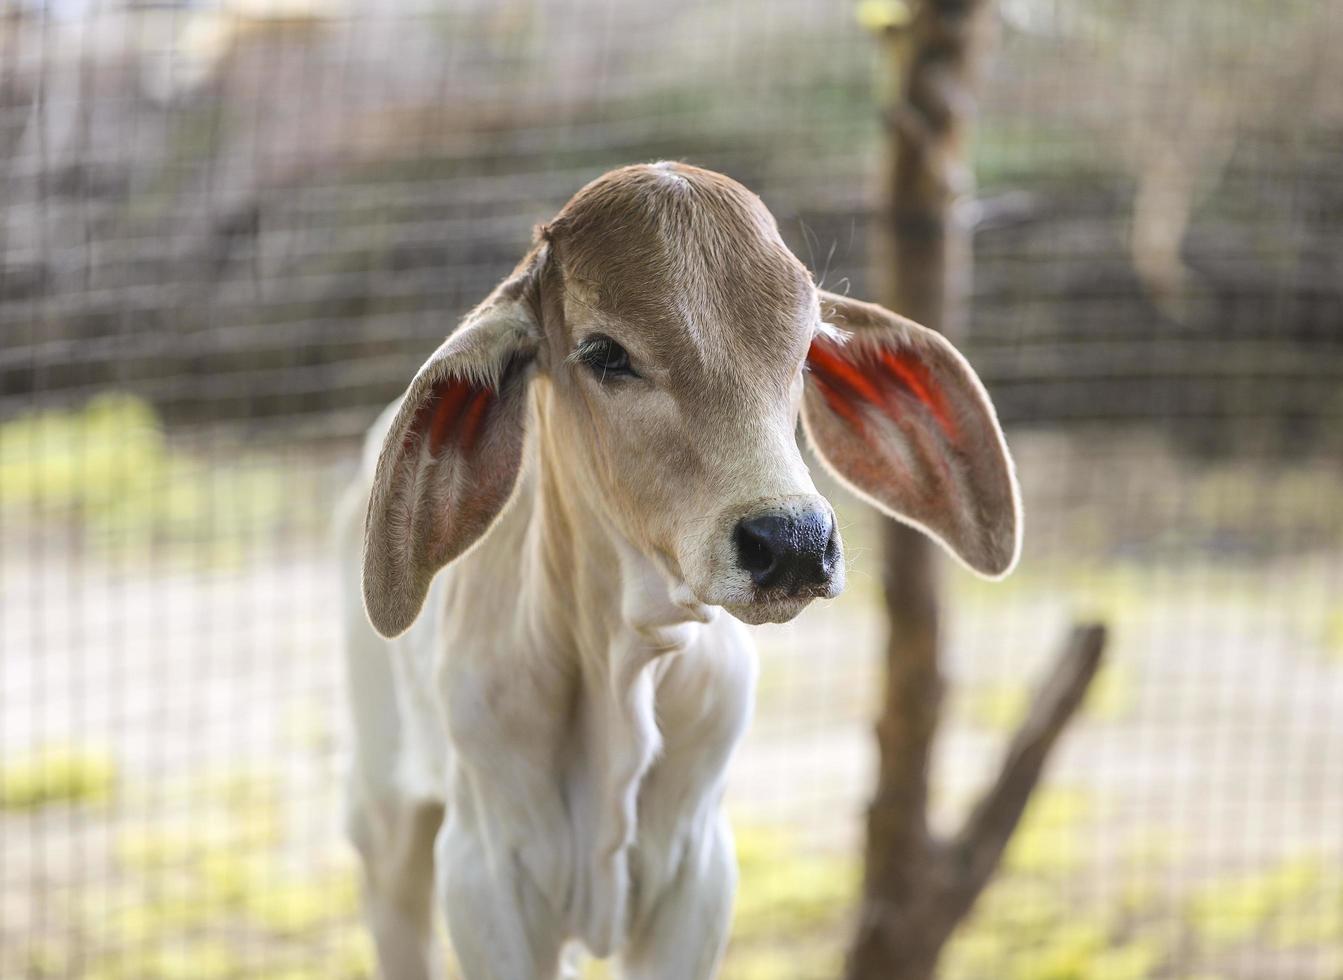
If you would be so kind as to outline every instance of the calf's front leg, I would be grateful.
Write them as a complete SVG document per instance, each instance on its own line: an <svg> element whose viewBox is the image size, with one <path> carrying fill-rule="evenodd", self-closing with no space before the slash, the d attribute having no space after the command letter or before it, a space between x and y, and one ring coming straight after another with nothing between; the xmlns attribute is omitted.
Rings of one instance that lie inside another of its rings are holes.
<svg viewBox="0 0 1343 980"><path fill-rule="evenodd" d="M727 941L737 878L734 843L726 818L720 813L711 818L703 836L685 852L673 878L633 936L622 958L623 976L627 980L711 980L715 975Z"/></svg>
<svg viewBox="0 0 1343 980"><path fill-rule="evenodd" d="M454 825L450 817L436 840L436 869L449 935L465 980L560 980L563 933L548 904L513 853L496 854L497 865L492 868L486 839L466 828Z"/></svg>
<svg viewBox="0 0 1343 980"><path fill-rule="evenodd" d="M442 975L441 956L433 937L433 844L442 820L444 806L436 801L406 801L390 791L377 800L356 785L351 787L348 820L349 835L362 861L363 912L374 938L382 980L432 980Z"/></svg>

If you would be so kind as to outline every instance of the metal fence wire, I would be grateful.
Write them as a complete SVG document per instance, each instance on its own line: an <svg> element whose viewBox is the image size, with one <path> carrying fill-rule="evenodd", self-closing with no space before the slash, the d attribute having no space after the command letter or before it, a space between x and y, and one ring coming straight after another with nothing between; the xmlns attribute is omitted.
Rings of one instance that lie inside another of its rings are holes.
<svg viewBox="0 0 1343 980"><path fill-rule="evenodd" d="M829 287L872 297L869 247L883 131L873 91L880 53L862 25L875 7L823 0L0 0L0 978L370 977L371 953L357 921L356 868L340 831L340 776L345 745L331 516L366 427L452 326L523 254L532 230L586 181L619 163L676 157L726 172L763 195L793 249ZM948 568L950 705L936 760L937 812L950 819L966 805L1025 706L1029 681L1074 614L1097 613L1112 627L1110 661L1035 800L999 876L947 953L943 975L966 979L1343 978L1343 57L1340 0L1001 0L981 91L964 219L974 226L975 277L966 350L998 404L1025 488L1026 554L1013 578L991 586ZM834 487L853 565L847 594L787 626L758 629L763 671L756 720L733 768L729 798L743 872L726 978L816 980L838 975L855 905L882 637L874 516Z"/></svg>

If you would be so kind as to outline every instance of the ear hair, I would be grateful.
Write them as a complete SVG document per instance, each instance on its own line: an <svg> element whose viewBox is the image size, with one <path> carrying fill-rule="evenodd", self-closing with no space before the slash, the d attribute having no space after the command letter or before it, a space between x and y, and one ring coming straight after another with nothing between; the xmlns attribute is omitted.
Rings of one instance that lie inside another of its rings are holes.
<svg viewBox="0 0 1343 980"><path fill-rule="evenodd" d="M545 248L539 245L489 297L472 311L418 371L392 421L378 458L365 528L363 587L366 611L374 628L389 638L405 631L417 617L435 573L482 539L512 497L521 464L526 409L524 367L540 346L538 275L545 261Z"/></svg>
<svg viewBox="0 0 1343 980"><path fill-rule="evenodd" d="M940 335L876 305L820 292L821 325L809 351L803 412L804 428L822 460L849 487L889 515L924 530L963 563L984 577L999 578L1011 570L1019 554L1021 521L1019 495L1013 465L988 394L966 360Z"/></svg>
<svg viewBox="0 0 1343 980"><path fill-rule="evenodd" d="M837 345L842 345L848 342L852 338L852 334L829 322L822 320L817 324L817 334Z"/></svg>

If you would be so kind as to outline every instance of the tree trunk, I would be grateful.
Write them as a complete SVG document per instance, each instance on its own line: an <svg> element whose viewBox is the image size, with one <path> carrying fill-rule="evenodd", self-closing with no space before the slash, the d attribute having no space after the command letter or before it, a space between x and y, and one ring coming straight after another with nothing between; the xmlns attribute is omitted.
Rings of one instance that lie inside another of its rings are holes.
<svg viewBox="0 0 1343 980"><path fill-rule="evenodd" d="M1080 701L1100 661L1105 632L1098 626L1077 628L1009 750L1000 775L959 835L946 842L933 837L928 825L929 772L944 686L939 659L940 555L925 535L894 521L884 527L884 598L889 621L884 700L876 727L880 762L876 792L868 813L863 902L846 969L847 980L923 980L933 976L941 949L990 877L1026 803L1054 741ZM962 334L971 271L969 231L958 207L973 191L966 151L979 42L993 11L988 0L920 0L907 27L893 23L884 30L888 74L883 110L889 137L882 182L882 211L874 244L881 301L889 307L957 340Z"/></svg>

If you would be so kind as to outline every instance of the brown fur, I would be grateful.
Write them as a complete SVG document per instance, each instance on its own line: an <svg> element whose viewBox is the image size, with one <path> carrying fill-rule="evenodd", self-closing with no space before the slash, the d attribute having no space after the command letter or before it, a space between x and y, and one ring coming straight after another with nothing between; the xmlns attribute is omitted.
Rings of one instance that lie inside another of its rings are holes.
<svg viewBox="0 0 1343 980"><path fill-rule="evenodd" d="M783 244L773 218L758 197L722 175L682 164L657 164L616 169L583 188L540 233L549 244L566 282L602 321L638 329L640 341L655 359L668 365L676 381L694 384L696 371L723 373L733 363L748 371L779 359L759 356L762 351L776 352L779 343L801 355L796 328L812 315L813 292L808 272Z"/></svg>
<svg viewBox="0 0 1343 980"><path fill-rule="evenodd" d="M737 521L767 501L815 494L791 437L803 402L804 359L823 317L841 308L864 343L897 345L927 359L951 394L972 416L964 446L941 440L917 411L903 419L895 437L934 455L923 472L937 473L939 456L979 464L953 467L954 480L875 479L871 469L901 465L902 447L873 447L848 439L837 420L816 416L810 430L822 455L842 474L861 468L860 488L880 507L927 528L980 571L997 575L1016 557L1015 485L990 405L969 368L940 337L876 307L817 292L806 269L784 245L772 216L757 196L723 175L676 162L616 169L585 186L538 232L536 245L511 276L472 313L412 386L408 401L422 404L437 383L456 372L491 381L505 369L498 357L534 364L533 400L542 471L562 508L566 499L582 499L673 579L686 581L695 594L738 611L748 600L743 587L712 588L735 564L728 540ZM491 482L490 509L503 507L505 484L517 470L516 454L500 470L475 460L433 459L426 468L401 454L402 506L391 525L370 521L370 577L384 598L408 588L411 601L390 600L402 629L419 606L434 571L480 538L489 515L443 513L449 495L432 487L459 487L466 471ZM577 344L590 333L607 334L629 351L638 379L599 380L570 358ZM388 448L419 445L414 409L399 414ZM510 347L470 337L498 320L525 335ZM389 485L397 470L390 457L374 492L374 504L397 498ZM399 516L415 509L408 486L426 488L431 504L418 521ZM418 551L410 537L433 537L433 561L398 558ZM437 468L438 478L409 480Z"/></svg>

